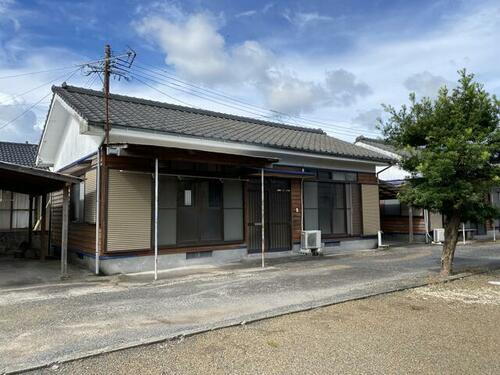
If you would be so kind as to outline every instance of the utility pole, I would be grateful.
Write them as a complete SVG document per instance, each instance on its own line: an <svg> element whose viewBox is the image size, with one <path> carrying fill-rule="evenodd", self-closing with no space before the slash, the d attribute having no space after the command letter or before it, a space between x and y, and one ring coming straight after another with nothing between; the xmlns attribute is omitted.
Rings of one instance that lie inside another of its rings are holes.
<svg viewBox="0 0 500 375"><path fill-rule="evenodd" d="M103 87L105 102L105 144L108 145L109 143L109 134L110 130L109 119L109 103L110 81L110 69L111 49L109 43L105 47L104 71Z"/></svg>
<svg viewBox="0 0 500 375"><path fill-rule="evenodd" d="M104 59L96 63L85 65L85 75L89 75L94 74L103 75L104 112L105 113L104 124L105 137L102 143L108 145L110 140L109 136L111 128L109 117L110 77L120 80L122 78L128 81L130 72L129 71L137 54L132 49L128 48L127 52L124 53L117 56L113 56L110 45L106 43L104 53Z"/></svg>

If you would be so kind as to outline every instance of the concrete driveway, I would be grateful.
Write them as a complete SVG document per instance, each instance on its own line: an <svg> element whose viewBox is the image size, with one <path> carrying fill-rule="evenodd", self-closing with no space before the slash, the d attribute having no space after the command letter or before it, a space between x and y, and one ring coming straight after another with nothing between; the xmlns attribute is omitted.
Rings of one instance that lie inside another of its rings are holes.
<svg viewBox="0 0 500 375"><path fill-rule="evenodd" d="M215 269L206 269L200 274L168 274L155 284L142 277L97 278L93 281L52 284L0 290L0 372L14 371L161 340L183 334L188 334L348 300L425 284L438 275L440 247L409 247L366 253L354 256L338 257L295 258L287 260L271 260L269 269L261 270L257 267L258 262ZM460 246L457 250L455 266L457 272L489 268L500 268L500 245L490 243L471 246Z"/></svg>

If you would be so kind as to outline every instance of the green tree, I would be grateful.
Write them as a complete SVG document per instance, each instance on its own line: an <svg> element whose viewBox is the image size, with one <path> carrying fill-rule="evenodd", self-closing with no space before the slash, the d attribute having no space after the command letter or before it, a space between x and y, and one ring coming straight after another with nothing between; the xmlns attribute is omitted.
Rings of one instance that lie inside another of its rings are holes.
<svg viewBox="0 0 500 375"><path fill-rule="evenodd" d="M402 168L410 173L411 177L398 194L398 198L406 204L439 212L445 216L445 238L441 259L441 273L448 276L452 271L452 265L461 222L486 220L498 216L497 210L489 204L488 195L491 187L500 184L500 168L496 162L499 158L500 146L500 101L486 92L481 84L474 81L474 76L461 69L457 87L450 91L445 87L441 88L436 99L424 98L418 101L414 93L410 94L410 106L403 105L398 111L393 106L383 105L384 109L388 114L388 120L384 121L380 120L380 126L387 141L404 152L399 164Z"/></svg>

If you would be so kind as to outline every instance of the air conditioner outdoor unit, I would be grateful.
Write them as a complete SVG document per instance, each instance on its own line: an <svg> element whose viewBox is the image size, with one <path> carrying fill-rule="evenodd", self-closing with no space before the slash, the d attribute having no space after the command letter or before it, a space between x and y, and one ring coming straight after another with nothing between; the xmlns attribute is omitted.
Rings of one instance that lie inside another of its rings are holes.
<svg viewBox="0 0 500 375"><path fill-rule="evenodd" d="M313 253L313 254L321 252L321 231L317 230L308 230L306 231L302 231L301 236L301 245L300 252L308 254Z"/></svg>
<svg viewBox="0 0 500 375"><path fill-rule="evenodd" d="M444 237L444 230L443 228L439 228L437 229L433 229L433 242L436 243L440 243L444 242L445 238Z"/></svg>

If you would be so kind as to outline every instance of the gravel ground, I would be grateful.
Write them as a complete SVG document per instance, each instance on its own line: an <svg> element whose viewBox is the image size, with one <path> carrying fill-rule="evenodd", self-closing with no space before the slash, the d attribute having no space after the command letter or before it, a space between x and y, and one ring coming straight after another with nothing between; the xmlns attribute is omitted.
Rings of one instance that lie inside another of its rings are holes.
<svg viewBox="0 0 500 375"><path fill-rule="evenodd" d="M335 305L306 312L279 317L243 326L223 329L179 340L111 353L32 372L38 374L278 374L369 373L374 374L399 374L403 373L436 374L462 374L467 373L500 374L500 285L489 284L493 280L500 281L500 271L443 284L436 284L426 287Z"/></svg>

